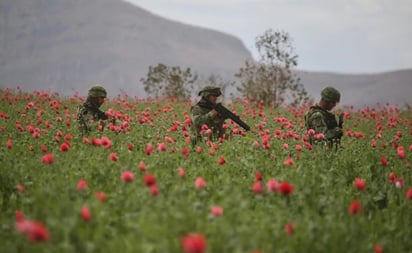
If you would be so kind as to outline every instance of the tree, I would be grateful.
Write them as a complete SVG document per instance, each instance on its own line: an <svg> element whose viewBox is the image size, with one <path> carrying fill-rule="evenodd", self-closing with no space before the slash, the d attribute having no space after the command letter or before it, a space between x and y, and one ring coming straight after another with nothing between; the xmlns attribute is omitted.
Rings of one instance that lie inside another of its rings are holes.
<svg viewBox="0 0 412 253"><path fill-rule="evenodd" d="M192 73L190 68L183 70L177 66L170 67L163 64L159 64L155 67L149 66L149 70L146 78L141 79L144 85L144 89L148 95L152 95L156 98L160 97L164 97L180 99L185 99L189 98L191 93L193 90L193 84L198 78L197 74Z"/></svg>
<svg viewBox="0 0 412 253"><path fill-rule="evenodd" d="M298 56L294 53L294 49L292 45L292 40L287 32L279 31L274 31L269 29L262 35L257 37L255 44L260 57L258 61L246 61L245 66L241 68L239 72L234 76L240 79L240 86L236 89L244 96L258 100L262 100L266 104L274 103L275 106L282 103L297 104L309 101L310 98L304 88L300 81L292 71L297 65L297 60Z"/></svg>

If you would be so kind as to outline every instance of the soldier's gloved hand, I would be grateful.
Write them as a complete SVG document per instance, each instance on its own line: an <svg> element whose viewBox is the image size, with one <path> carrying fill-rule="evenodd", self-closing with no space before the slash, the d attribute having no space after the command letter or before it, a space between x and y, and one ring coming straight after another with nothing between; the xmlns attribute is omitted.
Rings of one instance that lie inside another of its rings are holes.
<svg viewBox="0 0 412 253"><path fill-rule="evenodd" d="M215 117L219 114L218 113L215 109L212 109L209 113L210 116L211 114L211 117Z"/></svg>
<svg viewBox="0 0 412 253"><path fill-rule="evenodd" d="M341 128L337 127L336 126L335 131L336 138L340 138L339 139L343 136L343 130Z"/></svg>

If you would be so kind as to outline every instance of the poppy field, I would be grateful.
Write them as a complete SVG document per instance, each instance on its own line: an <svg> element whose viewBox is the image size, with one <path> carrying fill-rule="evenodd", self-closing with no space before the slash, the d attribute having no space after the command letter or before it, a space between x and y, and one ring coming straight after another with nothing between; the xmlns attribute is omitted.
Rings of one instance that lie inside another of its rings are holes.
<svg viewBox="0 0 412 253"><path fill-rule="evenodd" d="M412 146L412 108L406 105L379 104L361 109L340 105L335 111L344 113L344 133L340 145L330 148L321 144L323 136L315 136L320 144L311 145L308 141L312 133L304 128L303 116L309 105L297 108L285 107L272 108L253 100L239 99L224 105L252 127L247 133L230 119L226 120L226 139L202 142L192 147L189 130L190 123L189 109L193 101L161 100L143 99L122 94L108 98L101 109L117 121L99 125L97 121L90 136L80 136L76 120L77 107L86 99L77 93L67 98L50 92L25 92L19 89L0 89L0 252L177 252L192 253L213 252L250 253L291 252L408 252L412 247L412 181L411 168Z"/></svg>

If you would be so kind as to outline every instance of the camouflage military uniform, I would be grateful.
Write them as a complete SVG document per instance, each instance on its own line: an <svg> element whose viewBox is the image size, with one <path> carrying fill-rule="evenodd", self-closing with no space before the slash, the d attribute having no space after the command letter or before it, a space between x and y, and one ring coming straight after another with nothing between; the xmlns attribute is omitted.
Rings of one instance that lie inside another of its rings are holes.
<svg viewBox="0 0 412 253"><path fill-rule="evenodd" d="M82 105L78 107L77 114L77 119L79 127L80 132L84 135L88 135L91 130L90 123L100 120L107 120L108 117L103 110L102 112L99 108L100 106L96 100L98 98L105 98L107 93L103 87L99 86L93 86L89 91L88 96L86 102Z"/></svg>
<svg viewBox="0 0 412 253"><path fill-rule="evenodd" d="M336 118L334 114L328 111L332 109L340 99L340 93L335 88L331 87L327 87L322 90L321 95L321 100L320 104L310 107L310 109L305 115L305 123L307 130L313 129L316 134L322 133L329 144L340 141L342 134L342 129L338 125ZM310 141L312 144L314 140L313 136L310 136Z"/></svg>
<svg viewBox="0 0 412 253"><path fill-rule="evenodd" d="M309 131L309 129L313 129L317 133L324 133L326 140L340 139L342 136L342 132L338 125L335 114L329 112L317 105L311 107L307 114L305 116L306 127Z"/></svg>
<svg viewBox="0 0 412 253"><path fill-rule="evenodd" d="M212 111L213 108L207 100L209 95L221 96L220 88L215 87L211 86L207 86L198 93L202 96L200 101L195 105L191 107L191 118L192 122L191 129L191 137L192 143L194 146L197 142L202 140L202 126L206 124L208 128L212 130L212 135L207 137L212 140L216 140L220 137L224 137L223 136L225 132L223 128L223 124L225 120L218 115L220 114L213 114Z"/></svg>

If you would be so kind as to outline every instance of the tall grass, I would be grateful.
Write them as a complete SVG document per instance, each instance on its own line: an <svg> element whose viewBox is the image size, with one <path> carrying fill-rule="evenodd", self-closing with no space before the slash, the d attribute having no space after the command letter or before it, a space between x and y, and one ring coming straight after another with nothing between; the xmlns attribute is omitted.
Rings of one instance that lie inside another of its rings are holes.
<svg viewBox="0 0 412 253"><path fill-rule="evenodd" d="M311 147L305 141L307 134L303 126L303 114L307 108L264 108L254 101L239 100L227 105L252 127L252 131L246 133L227 119L229 139L222 142L200 143L198 148L192 148L187 139L189 101L131 99L120 95L110 99L101 108L110 111L117 118L115 127L107 125L102 131L95 129L87 139L79 135L75 118L76 108L84 98L76 96L62 98L56 94L41 92L26 93L19 90L0 90L0 252L186 252L181 240L186 234L197 233L204 237L206 246L203 252L346 252L407 252L411 248L412 202L406 193L412 188L411 174L412 126L411 108L392 105L379 105L375 108L363 108L359 110L348 107L337 109L345 112L345 133L340 148L336 152L319 145ZM21 229L23 221L40 221L48 232L48 236L30 237L30 229ZM294 188L290 194L284 193L278 186L283 183ZM127 183L121 177L124 171L132 172L133 179ZM145 177L149 174L155 178L155 185L145 185ZM216 206L222 208L223 214L215 216L210 210ZM364 190L356 188L355 179L361 179L365 184ZM269 190L266 183L272 178L279 184ZM195 182L199 178L205 180L206 186L197 188ZM357 200L361 208L353 210L349 206ZM52 163L45 163L47 153L53 155ZM89 211L90 219L81 213L82 207ZM96 193L106 195L105 201L96 197ZM69 147L67 151L61 151L63 142ZM165 152L158 149L158 144L165 145Z"/></svg>

